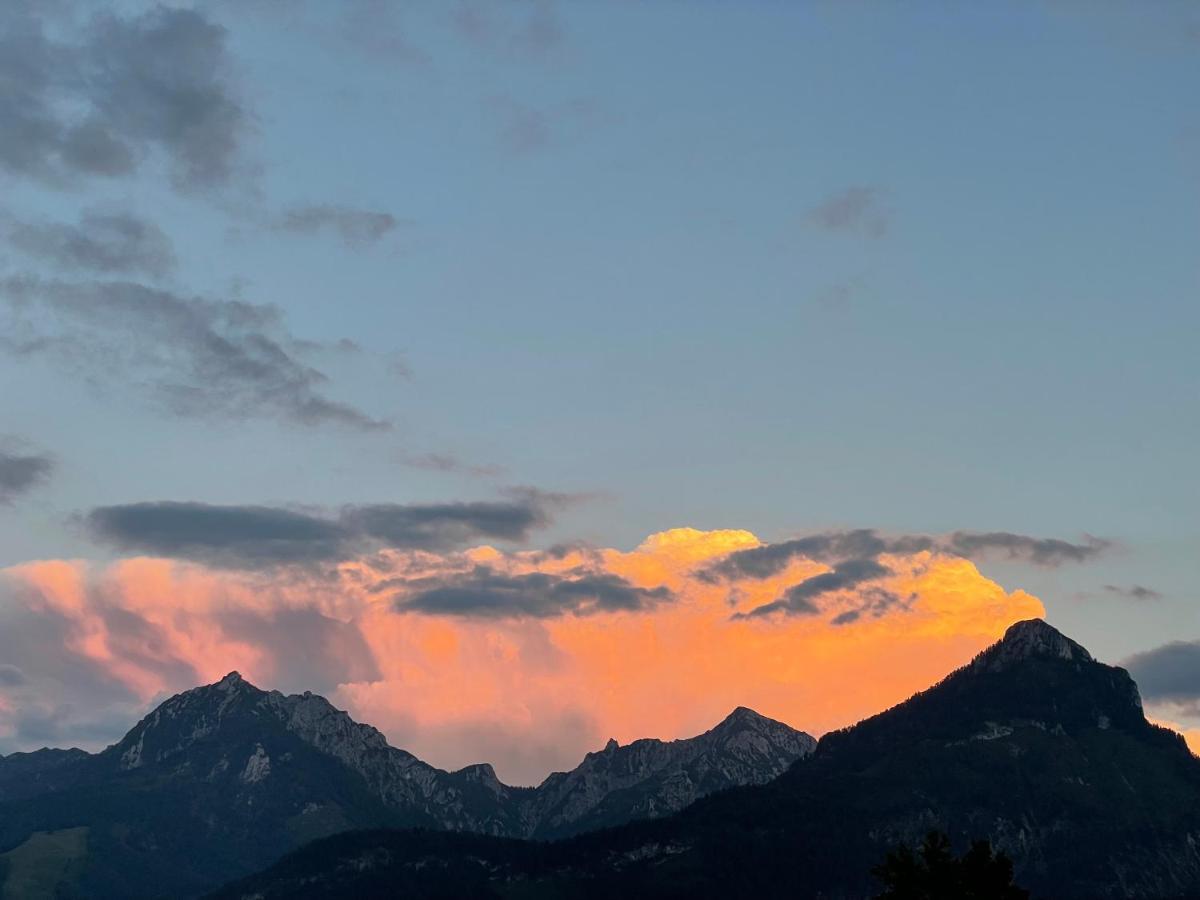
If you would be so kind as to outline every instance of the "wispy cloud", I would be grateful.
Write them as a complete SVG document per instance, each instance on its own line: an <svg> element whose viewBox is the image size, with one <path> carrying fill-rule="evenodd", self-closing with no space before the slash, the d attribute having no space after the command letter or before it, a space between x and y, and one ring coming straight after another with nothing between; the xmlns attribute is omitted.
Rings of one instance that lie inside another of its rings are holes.
<svg viewBox="0 0 1200 900"><path fill-rule="evenodd" d="M331 204L294 207L284 212L275 225L279 230L299 234L310 234L331 233L337 235L347 247L360 247L379 242L385 236L396 229L398 221L391 213L367 210Z"/></svg>
<svg viewBox="0 0 1200 900"><path fill-rule="evenodd" d="M877 187L860 185L846 188L829 196L809 211L809 220L818 227L831 232L844 232L871 238L882 238L890 228L891 215L884 204L885 191Z"/></svg>
<svg viewBox="0 0 1200 900"><path fill-rule="evenodd" d="M8 236L12 245L30 256L50 263L64 270L92 272L106 275L123 274L162 277L175 267L176 261L172 243L165 233L154 223L128 212L107 213L83 212L77 223L49 222L18 222L9 229Z"/></svg>
<svg viewBox="0 0 1200 900"><path fill-rule="evenodd" d="M231 179L250 126L249 116L231 80L226 31L199 11L161 6L133 17L104 12L66 38L52 37L41 18L42 9L18 3L0 9L0 86L0 169L63 187L84 178L121 176L136 172L154 151L165 157L174 185L187 190L218 186Z"/></svg>
<svg viewBox="0 0 1200 900"><path fill-rule="evenodd" d="M389 424L324 393L328 376L302 358L307 345L293 336L279 307L236 300L211 300L126 281L67 281L15 276L0 280L0 310L8 308L8 323L0 337L0 349L18 356L48 356L66 371L80 373L99 384L146 387L159 406L177 415L237 418L273 417L305 426L338 425L363 430L384 430Z"/></svg>
<svg viewBox="0 0 1200 900"><path fill-rule="evenodd" d="M422 454L402 454L399 458L401 465L420 470L460 474L481 477L497 477L505 474L505 467L493 464L474 464L465 462L453 454L439 453L426 453Z"/></svg>
<svg viewBox="0 0 1200 900"><path fill-rule="evenodd" d="M1159 592L1146 586L1136 584L1127 586L1107 584L1102 587L1107 594L1135 601L1152 601L1161 599L1163 595Z"/></svg>

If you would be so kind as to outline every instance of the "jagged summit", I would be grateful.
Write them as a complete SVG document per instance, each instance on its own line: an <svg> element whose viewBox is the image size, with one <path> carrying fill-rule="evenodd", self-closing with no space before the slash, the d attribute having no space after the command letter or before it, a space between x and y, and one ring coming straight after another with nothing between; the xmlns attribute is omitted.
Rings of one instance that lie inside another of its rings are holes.
<svg viewBox="0 0 1200 900"><path fill-rule="evenodd" d="M217 682L209 686L210 687L228 691L255 687L242 676L237 670L230 672Z"/></svg>
<svg viewBox="0 0 1200 900"><path fill-rule="evenodd" d="M972 664L972 671L998 672L1019 661L1036 657L1081 662L1094 662L1092 655L1081 645L1066 636L1040 618L1019 621L1009 627L1001 640L983 652Z"/></svg>

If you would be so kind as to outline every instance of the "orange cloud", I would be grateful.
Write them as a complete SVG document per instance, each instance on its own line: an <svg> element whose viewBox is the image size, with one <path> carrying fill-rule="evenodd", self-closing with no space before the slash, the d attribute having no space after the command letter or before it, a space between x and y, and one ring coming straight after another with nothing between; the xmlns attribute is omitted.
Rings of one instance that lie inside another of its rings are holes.
<svg viewBox="0 0 1200 900"><path fill-rule="evenodd" d="M536 782L553 768L568 768L610 736L622 742L645 736L673 738L702 732L741 704L815 734L855 722L931 684L1000 636L1012 621L1045 614L1040 601L1020 590L1008 592L961 558L930 552L881 556L888 575L820 597L818 614L735 618L775 600L789 588L831 567L800 557L769 578L719 581L697 577L698 570L731 552L760 545L751 532L677 529L652 536L631 552L612 549L502 553L489 546L447 555L391 551L343 564L325 578L288 576L269 582L247 573L218 573L193 564L153 559L126 560L99 571L81 562L35 562L3 571L25 613L51 617L64 628L63 653L85 662L145 705L162 695L237 669L263 687L323 690L357 718L379 726L395 744L447 768L487 759L514 783ZM432 585L456 585L485 576L506 586L548 583L543 602L573 601L584 578L612 590L609 604L532 608L524 617L466 607L450 616L403 606Z"/></svg>

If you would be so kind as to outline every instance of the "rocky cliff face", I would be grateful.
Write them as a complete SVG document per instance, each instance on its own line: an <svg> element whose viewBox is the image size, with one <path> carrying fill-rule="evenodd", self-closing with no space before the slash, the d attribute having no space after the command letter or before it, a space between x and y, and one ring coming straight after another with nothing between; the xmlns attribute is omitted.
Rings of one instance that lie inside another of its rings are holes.
<svg viewBox="0 0 1200 900"><path fill-rule="evenodd" d="M533 823L532 835L539 837L554 837L642 818L651 818L676 812L702 796L732 785L761 784L784 772L793 762L810 754L817 744L814 738L741 706L713 729L695 738L666 742L647 738L622 747L612 740L602 751L590 753L575 771L551 775L527 801L527 820Z"/></svg>

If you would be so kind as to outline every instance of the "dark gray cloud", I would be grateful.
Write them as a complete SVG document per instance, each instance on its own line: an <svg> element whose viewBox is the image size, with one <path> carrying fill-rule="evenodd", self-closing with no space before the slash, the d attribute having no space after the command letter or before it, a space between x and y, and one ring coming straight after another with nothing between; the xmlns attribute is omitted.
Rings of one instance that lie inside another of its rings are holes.
<svg viewBox="0 0 1200 900"><path fill-rule="evenodd" d="M823 562L852 558L866 558L892 552L915 552L932 547L932 539L922 536L883 538L875 530L860 529L848 531L819 533L795 539L734 552L700 573L703 580L730 579L745 577L764 579L782 572L794 558L805 558Z"/></svg>
<svg viewBox="0 0 1200 900"><path fill-rule="evenodd" d="M546 618L565 614L586 615L601 612L644 610L673 599L672 593L664 586L648 589L635 586L621 577L607 573L573 573L566 575L539 573L509 576L481 566L469 574L433 582L422 582L415 591L396 599L397 611L454 616L488 618Z"/></svg>
<svg viewBox="0 0 1200 900"><path fill-rule="evenodd" d="M334 233L348 246L359 247L377 242L397 227L398 221L393 215L384 212L356 209L344 206L326 204L292 208L283 214L276 225L280 230L300 234Z"/></svg>
<svg viewBox="0 0 1200 900"><path fill-rule="evenodd" d="M0 10L0 169L62 185L82 177L123 175L133 172L153 150L165 156L174 185L188 190L225 183L232 175L251 120L232 85L225 30L198 11L158 6L132 18L104 12L78 28L67 17L57 22L54 37L40 15L47 7L17 3Z"/></svg>
<svg viewBox="0 0 1200 900"><path fill-rule="evenodd" d="M337 521L286 509L261 506L217 506L199 503L163 501L99 507L86 514L85 523L92 536L122 551L252 567L256 566L337 559L348 553L352 535Z"/></svg>
<svg viewBox="0 0 1200 900"><path fill-rule="evenodd" d="M1166 644L1148 651L1136 654L1124 661L1123 665L1132 675L1144 700L1151 702L1163 702L1192 707L1200 713L1200 641L1179 641Z"/></svg>
<svg viewBox="0 0 1200 900"><path fill-rule="evenodd" d="M882 588L874 587L860 592L859 605L843 611L831 618L830 623L836 626L852 624L865 616L879 618L891 610L898 608L905 610L910 608L917 598L917 594L911 594L906 598Z"/></svg>
<svg viewBox="0 0 1200 900"><path fill-rule="evenodd" d="M1157 591L1141 585L1122 586L1107 584L1102 587L1106 593L1128 599L1139 601L1150 601L1162 599L1163 595Z"/></svg>
<svg viewBox="0 0 1200 900"><path fill-rule="evenodd" d="M193 560L237 569L328 562L368 553L380 547L437 551L451 550L482 540L520 542L551 522L553 512L565 501L558 495L529 492L505 500L434 504L376 504L344 507L335 515L264 506L219 506L200 503L163 501L99 507L86 514L81 521L94 538L123 552Z"/></svg>
<svg viewBox="0 0 1200 900"><path fill-rule="evenodd" d="M333 424L366 430L384 429L389 425L350 405L325 395L326 374L304 361L306 345L292 336L278 307L235 300L215 300L187 296L129 281L70 282L15 276L0 280L0 311L8 310L8 322L0 316L0 349L21 356L45 356L98 384L134 384L151 392L154 401L177 415L243 418L270 417L309 426Z"/></svg>
<svg viewBox="0 0 1200 900"><path fill-rule="evenodd" d="M9 664L0 664L0 687L17 687L25 684L26 680L22 671L16 666Z"/></svg>
<svg viewBox="0 0 1200 900"><path fill-rule="evenodd" d="M1071 562L1084 562L1112 548L1110 541L1088 536L1080 544L1053 538L1038 538L1006 532L975 532L959 531L942 537L921 534L885 536L870 528L847 531L826 532L734 552L696 573L701 579L711 582L745 577L763 579L779 574L796 558L827 562L856 558L872 558L882 554L909 554L924 551L933 551L975 559L999 557L1030 562L1044 567L1054 567Z"/></svg>
<svg viewBox="0 0 1200 900"><path fill-rule="evenodd" d="M866 186L851 186L828 197L809 212L810 221L828 231L853 233L872 238L882 237L887 231L890 223L890 215L883 204L884 191L876 187Z"/></svg>
<svg viewBox="0 0 1200 900"><path fill-rule="evenodd" d="M351 531L377 540L387 546L434 550L456 547L481 538L514 541L524 541L533 530L548 525L550 521L550 507L543 502L502 501L480 502L419 505L379 504L351 507L343 511L342 521Z"/></svg>
<svg viewBox="0 0 1200 900"><path fill-rule="evenodd" d="M129 213L111 213L85 212L76 224L64 223L18 223L9 232L10 242L18 249L30 255L70 270L85 270L107 274L130 274L162 277L175 266L175 257L172 245L165 233L154 224Z"/></svg>
<svg viewBox="0 0 1200 900"><path fill-rule="evenodd" d="M873 559L852 559L836 564L831 571L812 576L786 590L780 598L772 602L758 607L746 613L735 614L734 618L756 617L781 612L790 614L813 615L822 611L817 601L828 594L854 589L865 583L892 574L889 569Z"/></svg>
<svg viewBox="0 0 1200 900"><path fill-rule="evenodd" d="M44 454L9 452L0 447L0 505L9 504L47 480L54 471L55 463L52 457Z"/></svg>
<svg viewBox="0 0 1200 900"><path fill-rule="evenodd" d="M949 535L941 549L972 559L986 558L998 556L1009 559L1028 561L1038 565L1053 568L1069 562L1080 563L1088 561L1112 548L1112 542L1085 534L1082 544L1053 538L1038 538L1007 532L971 532L959 531Z"/></svg>

